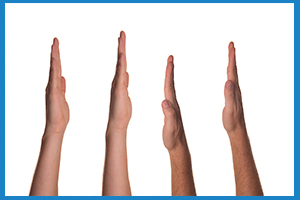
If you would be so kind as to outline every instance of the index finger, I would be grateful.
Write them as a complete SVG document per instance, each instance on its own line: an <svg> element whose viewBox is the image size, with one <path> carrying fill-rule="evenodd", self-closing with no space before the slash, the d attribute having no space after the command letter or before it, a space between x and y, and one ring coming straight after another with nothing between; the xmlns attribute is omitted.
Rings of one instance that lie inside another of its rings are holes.
<svg viewBox="0 0 300 200"><path fill-rule="evenodd" d="M227 72L227 76L228 80L230 80L236 83L238 82L238 80L237 70L236 63L235 50L234 43L232 42L230 42L228 48L228 59L229 59L228 63Z"/></svg>
<svg viewBox="0 0 300 200"><path fill-rule="evenodd" d="M165 98L169 101L175 106L176 104L176 97L174 83L174 70L173 55L169 56L166 69L165 79L165 83L164 88Z"/></svg>
<svg viewBox="0 0 300 200"><path fill-rule="evenodd" d="M51 52L50 70L49 79L50 86L57 87L61 88L61 65L59 49L59 42L57 38L54 38L52 47Z"/></svg>
<svg viewBox="0 0 300 200"><path fill-rule="evenodd" d="M126 52L126 36L124 32L122 31L120 32L120 36L118 39L118 59L116 68L116 72L114 80L116 80L117 84L119 83L127 85L128 80L126 79L128 78L127 75L126 71L127 69Z"/></svg>
<svg viewBox="0 0 300 200"><path fill-rule="evenodd" d="M119 43L118 50L118 57L121 53L122 54L126 55L126 35L124 31L121 31L120 33L120 37L118 39Z"/></svg>

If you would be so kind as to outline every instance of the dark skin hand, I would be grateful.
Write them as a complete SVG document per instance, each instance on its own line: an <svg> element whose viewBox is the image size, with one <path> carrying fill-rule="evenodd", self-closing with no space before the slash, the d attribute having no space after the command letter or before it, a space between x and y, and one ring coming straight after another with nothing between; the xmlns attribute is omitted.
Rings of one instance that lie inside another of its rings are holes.
<svg viewBox="0 0 300 200"><path fill-rule="evenodd" d="M165 99L162 103L162 107L165 117L163 131L163 140L164 144L168 151L170 156L171 165L172 181L172 196L195 196L196 194L193 177L192 169L191 158L186 139L180 110L179 105L176 98L176 94L174 84L174 69L173 56L169 56L167 63L164 91L165 95Z"/></svg>
<svg viewBox="0 0 300 200"><path fill-rule="evenodd" d="M241 92L239 85L238 78L235 54L235 50L233 42L231 42L228 47L229 53L229 61L227 71L227 77L228 79L225 85L224 93L225 95L225 106L223 110L223 123L225 130L226 130L230 140L232 152L236 186L236 196L262 196L263 193L261 185L255 163L252 153L250 142L247 132L245 123Z"/></svg>

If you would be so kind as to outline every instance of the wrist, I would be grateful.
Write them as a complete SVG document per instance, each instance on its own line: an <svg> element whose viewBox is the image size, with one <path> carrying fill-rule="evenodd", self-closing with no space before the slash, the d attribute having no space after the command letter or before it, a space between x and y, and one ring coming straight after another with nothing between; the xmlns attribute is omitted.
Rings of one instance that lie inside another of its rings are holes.
<svg viewBox="0 0 300 200"><path fill-rule="evenodd" d="M126 138L127 132L127 127L125 128L119 128L110 123L108 123L106 133L106 139L110 138L111 137L117 137Z"/></svg>
<svg viewBox="0 0 300 200"><path fill-rule="evenodd" d="M175 159L179 158L190 157L190 155L188 147L186 142L185 140L183 141L178 141L178 142L174 148L170 149L168 149L169 154L172 161L172 158L177 158Z"/></svg>
<svg viewBox="0 0 300 200"><path fill-rule="evenodd" d="M240 148L246 145L247 147L249 144L249 138L247 133L246 128L242 128L244 129L238 129L232 132L228 133L229 139L232 147L239 148Z"/></svg>
<svg viewBox="0 0 300 200"><path fill-rule="evenodd" d="M111 119L109 118L107 126L107 130L112 131L122 132L126 132L127 131L128 123L130 122L126 123L122 121L121 123L119 120Z"/></svg>
<svg viewBox="0 0 300 200"><path fill-rule="evenodd" d="M63 136L65 131L66 127L64 128L60 128L57 126L53 125L49 123L46 123L44 134L47 134L45 133L58 136Z"/></svg>
<svg viewBox="0 0 300 200"><path fill-rule="evenodd" d="M53 143L60 145L62 144L64 132L63 132L59 134L57 132L53 132L50 130L46 128L42 138L42 145L44 145L46 143L51 143L55 144Z"/></svg>
<svg viewBox="0 0 300 200"><path fill-rule="evenodd" d="M170 151L169 152L171 166L172 170L178 170L182 172L180 173L191 173L190 168L191 170L191 156L187 145L178 145L178 146Z"/></svg>
<svg viewBox="0 0 300 200"><path fill-rule="evenodd" d="M240 137L246 135L247 135L247 131L245 126L241 125L242 126L238 126L234 129L229 131L227 129L226 131L230 139L232 138L232 139L236 137Z"/></svg>
<svg viewBox="0 0 300 200"><path fill-rule="evenodd" d="M184 131L180 131L171 134L167 132L163 132L163 138L164 144L170 155L171 154L175 153L178 151L182 151L188 149L188 148Z"/></svg>

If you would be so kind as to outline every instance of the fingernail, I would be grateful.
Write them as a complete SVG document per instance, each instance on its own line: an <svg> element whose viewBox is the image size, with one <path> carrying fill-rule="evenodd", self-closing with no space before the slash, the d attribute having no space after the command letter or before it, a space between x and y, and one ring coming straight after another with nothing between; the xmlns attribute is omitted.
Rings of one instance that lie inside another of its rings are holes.
<svg viewBox="0 0 300 200"><path fill-rule="evenodd" d="M231 48L234 48L234 42L233 41L229 42L231 43Z"/></svg>
<svg viewBox="0 0 300 200"><path fill-rule="evenodd" d="M164 100L166 101L163 101L163 107L166 108L170 106L168 102L169 101Z"/></svg>
<svg viewBox="0 0 300 200"><path fill-rule="evenodd" d="M232 89L232 85L233 86L231 81L229 81L226 86L227 89Z"/></svg>
<svg viewBox="0 0 300 200"><path fill-rule="evenodd" d="M173 58L174 59L172 55L170 57L170 62L173 62Z"/></svg>

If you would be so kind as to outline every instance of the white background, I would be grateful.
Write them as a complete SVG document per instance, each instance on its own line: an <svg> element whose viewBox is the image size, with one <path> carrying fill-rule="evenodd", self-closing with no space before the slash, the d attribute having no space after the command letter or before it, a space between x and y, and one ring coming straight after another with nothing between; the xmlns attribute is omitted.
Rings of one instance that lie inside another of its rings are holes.
<svg viewBox="0 0 300 200"><path fill-rule="evenodd" d="M133 111L128 130L128 153L129 175L133 195L171 195L171 177L169 157L162 140L163 115L160 104L164 99L163 91L166 62L169 55L174 55L175 67L175 83L178 101L181 108L186 135L192 158L193 170L197 195L235 195L235 187L231 151L228 137L222 125L222 110L224 106L224 85L226 81L227 49L229 41L235 41L238 71L247 127L256 163L265 195L294 195L294 32L294 4L6 4L5 23L6 41L6 104L5 189L6 195L28 195L39 152L45 124L45 89L48 79L51 43L54 37L59 38L62 64L62 71L67 83L66 97L70 108L70 121L64 136L59 179L59 195L101 195L105 142L105 134L108 116L111 82L114 76L117 54L117 39L121 30L127 33L127 48L128 70L130 76L129 93L132 101Z"/></svg>

